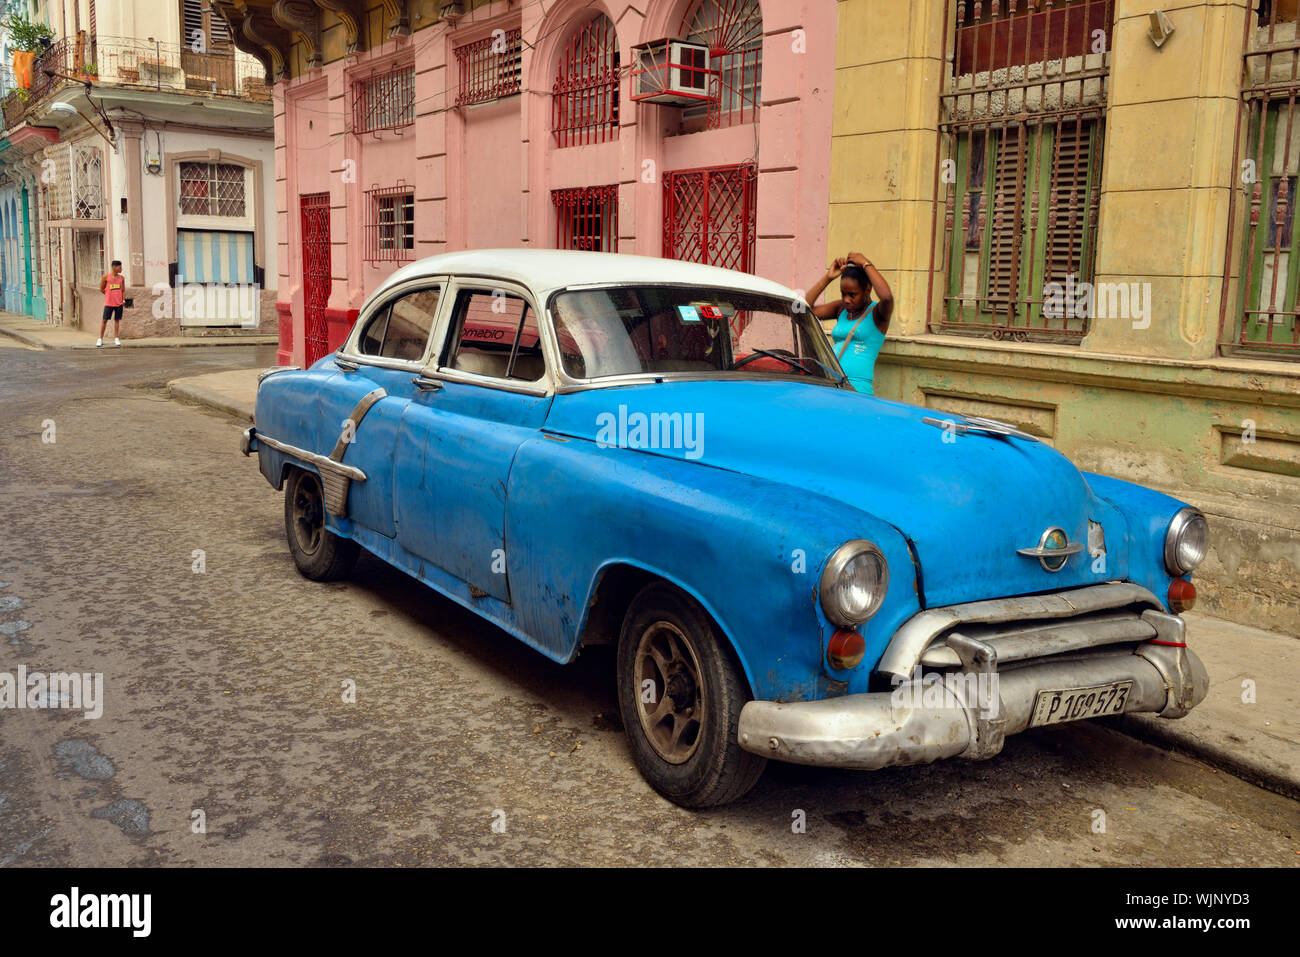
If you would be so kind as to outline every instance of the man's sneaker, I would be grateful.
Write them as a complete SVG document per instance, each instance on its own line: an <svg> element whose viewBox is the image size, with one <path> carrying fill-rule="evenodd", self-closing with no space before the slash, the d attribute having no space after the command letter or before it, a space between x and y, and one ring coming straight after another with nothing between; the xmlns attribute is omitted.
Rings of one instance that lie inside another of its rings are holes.
<svg viewBox="0 0 1300 957"><path fill-rule="evenodd" d="M103 346L103 342L102 338L98 338L96 342L96 347L101 347Z"/></svg>
<svg viewBox="0 0 1300 957"><path fill-rule="evenodd" d="M121 346L121 343L120 338L115 337L114 340L114 346Z"/></svg>

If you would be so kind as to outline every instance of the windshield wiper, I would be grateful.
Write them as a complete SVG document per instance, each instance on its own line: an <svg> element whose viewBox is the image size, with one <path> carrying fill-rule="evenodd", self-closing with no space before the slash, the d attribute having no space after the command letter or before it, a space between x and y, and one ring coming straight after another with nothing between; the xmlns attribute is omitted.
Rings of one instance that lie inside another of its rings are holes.
<svg viewBox="0 0 1300 957"><path fill-rule="evenodd" d="M739 368L748 362L754 356L764 356L777 359L811 376L811 371L792 355L785 355L772 351L759 348L753 348L748 356L733 364L733 369ZM848 380L842 373L838 373L811 357L804 357L815 363L832 377L838 376L837 383L842 383Z"/></svg>

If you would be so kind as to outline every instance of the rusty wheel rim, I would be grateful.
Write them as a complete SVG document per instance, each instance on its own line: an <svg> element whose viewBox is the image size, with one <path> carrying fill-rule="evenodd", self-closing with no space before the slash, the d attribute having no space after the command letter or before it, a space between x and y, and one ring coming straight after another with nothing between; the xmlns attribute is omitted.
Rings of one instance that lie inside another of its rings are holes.
<svg viewBox="0 0 1300 957"><path fill-rule="evenodd" d="M646 738L659 756L671 764L681 764L689 760L699 747L707 711L707 700L700 677L700 666L694 649L685 634L672 623L662 621L651 624L640 636L635 655L635 688L641 725Z"/></svg>
<svg viewBox="0 0 1300 957"><path fill-rule="evenodd" d="M306 477L296 483L293 504L293 526L298 545L303 552L310 555L315 553L320 546L323 529L323 503L319 485Z"/></svg>

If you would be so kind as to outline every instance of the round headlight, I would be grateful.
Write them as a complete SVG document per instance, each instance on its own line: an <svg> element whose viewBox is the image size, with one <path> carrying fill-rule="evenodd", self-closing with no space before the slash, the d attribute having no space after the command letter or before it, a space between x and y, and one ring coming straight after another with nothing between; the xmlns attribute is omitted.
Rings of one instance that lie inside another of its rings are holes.
<svg viewBox="0 0 1300 957"><path fill-rule="evenodd" d="M1166 535L1164 551L1165 563L1169 572L1177 577L1190 573L1204 560L1208 549L1209 539L1208 524L1203 514L1197 509L1189 506L1178 511L1171 522Z"/></svg>
<svg viewBox="0 0 1300 957"><path fill-rule="evenodd" d="M879 608L887 591L889 575L887 562L878 548L868 540L853 540L843 545L835 551L827 562L821 578L820 597L824 612L830 621L844 628L852 628L868 620Z"/></svg>

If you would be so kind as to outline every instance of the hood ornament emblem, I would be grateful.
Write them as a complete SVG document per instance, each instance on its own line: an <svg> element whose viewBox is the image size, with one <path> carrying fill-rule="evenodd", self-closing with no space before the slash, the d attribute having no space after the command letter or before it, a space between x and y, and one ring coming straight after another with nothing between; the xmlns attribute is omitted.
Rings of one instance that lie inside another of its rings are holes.
<svg viewBox="0 0 1300 957"><path fill-rule="evenodd" d="M1069 556L1081 552L1084 548L1083 544L1069 541L1068 536L1062 528L1049 526L1043 533L1036 547L1018 549L1017 554L1037 558L1044 569L1049 572L1058 572L1065 566Z"/></svg>

